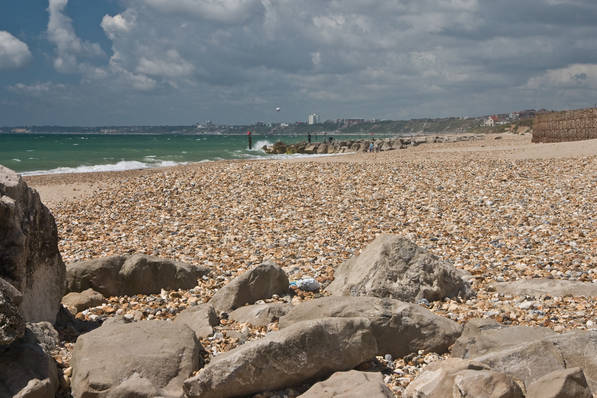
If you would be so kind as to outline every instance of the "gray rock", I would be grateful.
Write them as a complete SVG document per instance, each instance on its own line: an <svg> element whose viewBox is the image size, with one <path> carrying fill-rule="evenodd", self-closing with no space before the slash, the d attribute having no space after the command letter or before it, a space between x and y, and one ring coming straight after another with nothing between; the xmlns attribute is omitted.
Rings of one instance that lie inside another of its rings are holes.
<svg viewBox="0 0 597 398"><path fill-rule="evenodd" d="M361 363L374 357L378 350L375 339L370 331L370 322L363 318L325 318L312 321L301 322L277 332L272 333L264 338L246 343L230 351L217 356L197 375L185 381L184 390L188 397L207 398L223 398L241 396L264 391L269 391L295 385L313 378L325 377L336 371L350 370Z"/></svg>
<svg viewBox="0 0 597 398"><path fill-rule="evenodd" d="M105 299L103 295L90 288L81 292L73 292L69 293L62 298L62 305L70 311L71 313L76 314L84 310L89 308L98 306L104 303Z"/></svg>
<svg viewBox="0 0 597 398"><path fill-rule="evenodd" d="M404 393L404 398L443 398L447 397L464 398L524 398L523 392L519 384L509 375L493 370L484 364L462 359L451 358L446 360L430 364L406 389Z"/></svg>
<svg viewBox="0 0 597 398"><path fill-rule="evenodd" d="M19 306L19 302L22 297L18 291L11 285L7 282L0 278L0 351L2 346L8 345L23 336L25 332L25 321Z"/></svg>
<svg viewBox="0 0 597 398"><path fill-rule="evenodd" d="M59 385L58 378L57 366L53 358L48 355L40 346L35 337L31 331L27 331L24 338L15 342L0 352L0 397L7 397L30 398L39 398L54 397Z"/></svg>
<svg viewBox="0 0 597 398"><path fill-rule="evenodd" d="M201 346L192 330L185 325L164 321L142 321L134 323L124 324L113 323L96 329L79 337L74 347L72 361L73 373L71 383L73 396L77 398L84 397L116 397L118 391L129 391L140 383L145 391L151 391L151 395L135 395L141 397L155 397L155 390L160 391L157 395L169 397L182 397L182 384L201 364L200 354Z"/></svg>
<svg viewBox="0 0 597 398"><path fill-rule="evenodd" d="M582 369L577 367L553 372L540 378L529 386L528 385L526 398L592 398L593 396L588 386Z"/></svg>
<svg viewBox="0 0 597 398"><path fill-rule="evenodd" d="M430 352L445 353L460 335L462 328L458 323L434 314L430 311L418 305L406 303L397 300L368 297L329 296L304 302L296 306L286 315L280 319L280 328L285 328L297 322L327 317L360 317L369 319L379 349L378 354L383 355L388 353L395 357L400 357L421 350Z"/></svg>
<svg viewBox="0 0 597 398"><path fill-rule="evenodd" d="M473 294L468 283L464 281L457 270L450 264L440 260L435 256L406 239L395 235L382 234L363 250L359 256L354 256L340 266L335 271L335 279L325 290L334 295L359 296L371 296L385 298L392 298L409 302L416 302L424 298L430 301L437 300L455 296L468 297Z"/></svg>
<svg viewBox="0 0 597 398"><path fill-rule="evenodd" d="M274 294L284 295L290 291L288 277L282 269L273 263L265 262L235 278L217 292L211 299L209 303L213 305L216 310L222 312L228 312L247 304L251 304L261 299L269 298Z"/></svg>
<svg viewBox="0 0 597 398"><path fill-rule="evenodd" d="M266 326L270 323L275 321L287 314L292 309L292 305L283 303L268 303L266 304L257 304L240 307L229 314L230 318L240 323L247 323L257 327Z"/></svg>
<svg viewBox="0 0 597 398"><path fill-rule="evenodd" d="M456 341L452 349L452 356L460 358L474 358L485 354L491 352L504 349L527 342L531 342L539 340L543 338L556 335L554 331L548 328L539 327L513 326L510 327L502 325L491 319L475 319L468 322L464 327L462 334Z"/></svg>
<svg viewBox="0 0 597 398"><path fill-rule="evenodd" d="M129 256L114 256L72 263L67 265L67 277L66 283L68 292L80 292L90 288L108 297L112 296L159 293L163 289L169 290L182 289L190 289L197 285L197 279L209 273L208 269L179 262L141 254Z"/></svg>
<svg viewBox="0 0 597 398"><path fill-rule="evenodd" d="M48 321L53 323L57 315L64 289L65 267L58 249L58 236L55 221L48 209L43 205L36 191L29 188L18 174L0 165L0 237L0 276L22 293L22 299L20 305L24 319L29 322Z"/></svg>
<svg viewBox="0 0 597 398"><path fill-rule="evenodd" d="M194 331L197 338L206 338L214 333L213 327L219 325L219 319L212 305L208 304L197 305L186 309L177 315L174 323L181 323L186 325Z"/></svg>
<svg viewBox="0 0 597 398"><path fill-rule="evenodd" d="M498 293L507 294L518 296L530 296L534 297L545 296L557 297L570 296L578 296L597 297L597 284L586 282L552 279L528 279L511 282L499 282L492 285Z"/></svg>
<svg viewBox="0 0 597 398"><path fill-rule="evenodd" d="M351 370L352 371L334 373L331 377L324 381L315 384L308 390L297 398L361 398L365 397L370 398L393 398L394 396L383 381L383 377L381 373L362 372L361 371Z"/></svg>
<svg viewBox="0 0 597 398"><path fill-rule="evenodd" d="M36 323L28 323L27 328L35 338L35 339L42 349L49 355L58 348L60 341L59 335L53 325L48 322L40 322Z"/></svg>

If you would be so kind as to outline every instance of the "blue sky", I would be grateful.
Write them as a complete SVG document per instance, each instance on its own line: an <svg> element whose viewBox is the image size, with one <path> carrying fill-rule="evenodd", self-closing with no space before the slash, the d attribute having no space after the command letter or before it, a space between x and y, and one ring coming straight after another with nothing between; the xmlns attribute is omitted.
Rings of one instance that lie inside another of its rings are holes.
<svg viewBox="0 0 597 398"><path fill-rule="evenodd" d="M597 3L593 0L395 0L382 2L371 0L122 0L6 0L0 3L0 126L54 124L69 125L189 124L205 120L227 123L304 120L309 112L321 113L322 119L353 117L392 119L444 116L471 116L533 108L565 109L592 106L597 102Z"/></svg>

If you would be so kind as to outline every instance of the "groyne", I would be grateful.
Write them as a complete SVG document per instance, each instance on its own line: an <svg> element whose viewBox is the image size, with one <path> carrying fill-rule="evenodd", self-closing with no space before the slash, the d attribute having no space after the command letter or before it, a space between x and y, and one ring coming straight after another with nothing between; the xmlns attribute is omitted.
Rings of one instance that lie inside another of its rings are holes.
<svg viewBox="0 0 597 398"><path fill-rule="evenodd" d="M532 142L539 143L552 143L570 141L575 141L593 139L597 139L597 108L584 109L548 113L537 115L534 121L533 135Z"/></svg>

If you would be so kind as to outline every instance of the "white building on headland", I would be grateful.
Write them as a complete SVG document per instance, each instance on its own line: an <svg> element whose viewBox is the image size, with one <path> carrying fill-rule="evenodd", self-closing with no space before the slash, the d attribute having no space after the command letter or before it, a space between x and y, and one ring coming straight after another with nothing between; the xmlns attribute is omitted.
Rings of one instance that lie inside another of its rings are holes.
<svg viewBox="0 0 597 398"><path fill-rule="evenodd" d="M309 114L307 120L307 124L310 125L319 124L320 122L320 115L315 113L311 113L313 114Z"/></svg>

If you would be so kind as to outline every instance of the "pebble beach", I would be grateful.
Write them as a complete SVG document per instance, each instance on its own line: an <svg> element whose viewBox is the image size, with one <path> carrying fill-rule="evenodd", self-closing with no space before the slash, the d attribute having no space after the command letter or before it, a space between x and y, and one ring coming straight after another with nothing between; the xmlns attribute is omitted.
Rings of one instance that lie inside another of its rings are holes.
<svg viewBox="0 0 597 398"><path fill-rule="evenodd" d="M437 314L462 323L474 318L491 318L508 325L537 325L551 328L557 332L597 328L597 299L588 297L529 297L496 293L494 283L536 278L553 278L597 283L597 140L554 144L532 144L530 135L499 134L476 141L430 144L385 152L298 159L212 162L166 168L106 173L65 174L25 177L28 184L37 190L55 218L60 238L59 247L65 263L117 254L145 253L209 268L212 272L189 291L163 291L158 295L109 298L107 303L75 315L80 319L102 320L119 315L130 321L145 319L172 319L185 308L208 301L215 292L235 276L268 259L283 267L292 282L310 276L326 287L334 278L334 269L384 232L404 236L460 269L468 271L476 297L466 301L452 300L420 304ZM363 365L382 369L387 385L397 397L426 364L443 359L435 353L424 353L406 358L378 357L377 361ZM206 359L277 329L275 322L259 329L223 318L216 334L201 341L206 351ZM72 342L66 341L54 355L68 379ZM294 295L266 300L295 303L323 295L296 289ZM297 396L300 389L255 396Z"/></svg>

